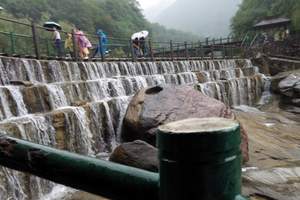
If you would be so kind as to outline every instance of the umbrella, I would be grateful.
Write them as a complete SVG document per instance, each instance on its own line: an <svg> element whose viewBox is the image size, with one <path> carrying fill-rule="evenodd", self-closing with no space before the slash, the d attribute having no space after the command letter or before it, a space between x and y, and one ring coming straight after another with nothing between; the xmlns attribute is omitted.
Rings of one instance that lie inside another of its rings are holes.
<svg viewBox="0 0 300 200"><path fill-rule="evenodd" d="M0 11L3 10L4 10L4 8L0 6Z"/></svg>
<svg viewBox="0 0 300 200"><path fill-rule="evenodd" d="M52 28L56 28L58 30L62 30L61 26L57 23L55 22L45 22L43 26L44 27L51 31L52 30L54 29Z"/></svg>
<svg viewBox="0 0 300 200"><path fill-rule="evenodd" d="M139 39L143 37L146 38L149 34L149 32L145 30L140 32L134 33L131 37L132 41L133 40L137 38Z"/></svg>

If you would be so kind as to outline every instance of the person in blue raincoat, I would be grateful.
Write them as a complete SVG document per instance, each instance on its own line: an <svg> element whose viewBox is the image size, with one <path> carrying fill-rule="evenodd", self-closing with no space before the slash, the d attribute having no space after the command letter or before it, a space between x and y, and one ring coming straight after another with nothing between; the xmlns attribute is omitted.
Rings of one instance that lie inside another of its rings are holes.
<svg viewBox="0 0 300 200"><path fill-rule="evenodd" d="M92 57L93 58L98 54L105 56L104 55L106 54L107 50L108 39L105 33L100 29L97 32L97 34L99 38L99 42L95 51Z"/></svg>

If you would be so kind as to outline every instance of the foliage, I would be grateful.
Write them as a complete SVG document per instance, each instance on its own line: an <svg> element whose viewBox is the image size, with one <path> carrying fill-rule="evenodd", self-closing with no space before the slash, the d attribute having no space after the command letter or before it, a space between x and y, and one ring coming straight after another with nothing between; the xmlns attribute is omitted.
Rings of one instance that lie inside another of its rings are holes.
<svg viewBox="0 0 300 200"><path fill-rule="evenodd" d="M292 29L296 30L300 30L300 0L243 0L243 1L238 11L235 16L232 20L232 27L234 34L240 35L252 29L253 25L257 22L267 17L288 17L292 19Z"/></svg>
<svg viewBox="0 0 300 200"><path fill-rule="evenodd" d="M187 33L172 30L168 30L161 26L149 23L144 17L142 13L139 5L136 0L1 0L1 6L5 8L5 10L16 18L20 19L29 19L41 24L45 21L50 20L56 21L64 25L64 30L69 31L74 25L89 33L95 33L97 29L101 28L106 32L109 37L125 38L129 39L132 33L146 29L146 30L150 30L156 40L167 40L174 39L183 41L184 40L192 40L189 38L195 38L194 36Z"/></svg>
<svg viewBox="0 0 300 200"><path fill-rule="evenodd" d="M189 42L193 41L195 42L201 39L200 38L200 37L196 35L182 31L177 30L173 29L168 29L161 25L157 23L153 23L152 26L152 30L153 40L156 41L165 41L167 42L171 40L174 41L181 41L179 42L185 41Z"/></svg>

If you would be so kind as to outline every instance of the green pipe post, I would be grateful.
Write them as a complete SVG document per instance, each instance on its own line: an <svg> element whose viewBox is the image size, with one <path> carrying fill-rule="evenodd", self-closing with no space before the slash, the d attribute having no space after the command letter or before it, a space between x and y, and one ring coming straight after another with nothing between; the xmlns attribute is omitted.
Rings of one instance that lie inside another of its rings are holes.
<svg viewBox="0 0 300 200"><path fill-rule="evenodd" d="M149 47L150 53L151 61L154 61L154 57L153 50L152 40L150 38L149 41Z"/></svg>
<svg viewBox="0 0 300 200"><path fill-rule="evenodd" d="M7 136L2 134L0 137L0 164L9 168L25 172L68 186L112 199L133 200L139 200L143 199L150 200L158 200L159 190L159 176L158 174L101 160L72 153L36 144Z"/></svg>
<svg viewBox="0 0 300 200"><path fill-rule="evenodd" d="M187 42L184 42L185 52L185 57L187 60L189 56L188 49Z"/></svg>
<svg viewBox="0 0 300 200"><path fill-rule="evenodd" d="M245 200L241 195L241 164L242 162L240 146L241 141L240 132L240 127L238 122L234 120L221 118L205 118L201 119L189 119L170 123L159 127L157 134L157 145L159 149L160 173L160 200Z"/></svg>
<svg viewBox="0 0 300 200"><path fill-rule="evenodd" d="M46 44L47 56L50 57L50 43L48 39L46 39Z"/></svg>
<svg viewBox="0 0 300 200"><path fill-rule="evenodd" d="M200 54L202 61L204 58L204 50L201 42L199 42L200 50Z"/></svg>
<svg viewBox="0 0 300 200"><path fill-rule="evenodd" d="M171 57L172 62L174 59L173 46L173 42L174 41L170 40L170 50L171 56L170 54Z"/></svg>
<svg viewBox="0 0 300 200"><path fill-rule="evenodd" d="M105 60L105 54L103 46L102 37L100 34L99 39L99 45L101 57L101 61L104 62Z"/></svg>
<svg viewBox="0 0 300 200"><path fill-rule="evenodd" d="M195 57L199 58L200 56L200 48L201 42L199 41L196 43L199 45L196 45L195 52Z"/></svg>
<svg viewBox="0 0 300 200"><path fill-rule="evenodd" d="M234 54L233 49L233 45L230 45L230 57L232 60L234 56L233 52Z"/></svg>
<svg viewBox="0 0 300 200"><path fill-rule="evenodd" d="M133 45L133 41L131 40L129 40L130 49L132 62L135 62L136 61L136 57Z"/></svg>
<svg viewBox="0 0 300 200"><path fill-rule="evenodd" d="M191 42L191 50L192 54L191 52L191 57L194 57L195 51L194 47L194 43L192 42Z"/></svg>
<svg viewBox="0 0 300 200"><path fill-rule="evenodd" d="M11 55L15 54L15 49L16 51L15 45L16 47L15 33L14 32L10 32L10 36L11 48Z"/></svg>
<svg viewBox="0 0 300 200"><path fill-rule="evenodd" d="M40 55L38 43L39 43L38 41L38 37L36 29L36 26L33 21L31 22L32 36L33 44L36 58L39 59L40 59Z"/></svg>
<svg viewBox="0 0 300 200"><path fill-rule="evenodd" d="M73 59L74 61L78 61L79 60L78 57L79 57L78 52L78 47L76 37L77 39L76 33L74 28L72 31L72 37L73 49L73 53L74 57Z"/></svg>
<svg viewBox="0 0 300 200"><path fill-rule="evenodd" d="M212 45L210 46L211 54L211 59L214 59L214 45Z"/></svg>

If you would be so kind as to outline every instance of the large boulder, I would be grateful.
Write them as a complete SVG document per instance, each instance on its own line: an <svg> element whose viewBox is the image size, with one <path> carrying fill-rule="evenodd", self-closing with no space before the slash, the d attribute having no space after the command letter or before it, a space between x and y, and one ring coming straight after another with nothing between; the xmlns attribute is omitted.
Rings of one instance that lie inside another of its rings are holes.
<svg viewBox="0 0 300 200"><path fill-rule="evenodd" d="M278 87L280 92L282 96L281 98L281 102L280 106L287 111L295 113L300 113L300 72L294 72L288 76L280 82Z"/></svg>
<svg viewBox="0 0 300 200"><path fill-rule="evenodd" d="M123 125L122 138L123 142L130 142L136 140L143 140L155 146L156 138L155 136L158 126L171 122L189 118L221 117L233 119L236 117L226 105L219 101L209 97L189 86L173 86L167 87L155 86L157 87L148 88L140 90L133 98L128 108ZM242 145L241 145L243 153L244 161L248 161L248 143L247 136L243 128L242 131Z"/></svg>
<svg viewBox="0 0 300 200"><path fill-rule="evenodd" d="M128 143L124 143L119 146L115 149L111 155L109 160L113 162L146 170L156 172L158 172L159 165L158 158L158 150L154 147L150 145L143 141L138 140L133 142Z"/></svg>
<svg viewBox="0 0 300 200"><path fill-rule="evenodd" d="M294 73L292 74L291 74L286 78L279 83L279 88L281 93L286 96L288 97L295 98L300 97L300 73Z"/></svg>

